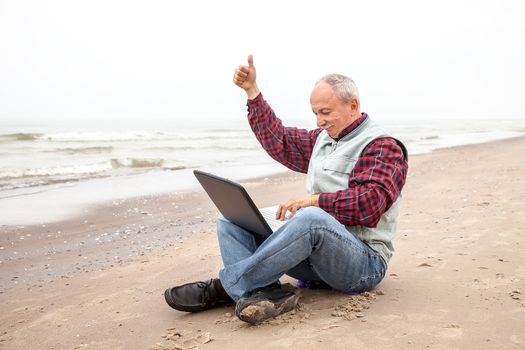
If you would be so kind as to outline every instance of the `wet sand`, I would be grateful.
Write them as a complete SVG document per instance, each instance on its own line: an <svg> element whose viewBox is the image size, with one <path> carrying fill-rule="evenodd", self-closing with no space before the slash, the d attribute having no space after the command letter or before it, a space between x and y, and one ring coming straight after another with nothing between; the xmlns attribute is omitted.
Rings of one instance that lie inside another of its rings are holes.
<svg viewBox="0 0 525 350"><path fill-rule="evenodd" d="M301 295L300 308L254 328L236 319L232 306L228 306L198 314L187 314L170 309L164 302L163 290L173 285L216 276L221 264L215 232L216 210L204 193L179 193L114 201L94 208L81 216L60 222L34 226L0 226L0 348L4 349L225 349L335 348L420 349L521 349L525 346L525 182L524 171L525 137L483 144L459 147L411 157L409 177L404 193L396 250L385 279L374 291L354 297L329 291L297 290ZM304 193L304 175L285 174L243 182L259 206L268 206ZM293 289L294 279L282 278Z"/></svg>

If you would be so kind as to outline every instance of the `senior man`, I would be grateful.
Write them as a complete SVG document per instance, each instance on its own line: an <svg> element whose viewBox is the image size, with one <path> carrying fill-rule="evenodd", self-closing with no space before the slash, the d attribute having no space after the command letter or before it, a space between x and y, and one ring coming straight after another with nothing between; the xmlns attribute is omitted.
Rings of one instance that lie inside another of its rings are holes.
<svg viewBox="0 0 525 350"><path fill-rule="evenodd" d="M328 74L317 82L310 96L312 110L317 119L317 129L311 131L283 126L261 94L256 83L256 71L251 54L246 65L239 66L234 73L234 83L247 92L248 119L255 136L270 156L290 169L307 174L306 189L308 194L302 197L288 200L279 206L276 217L283 220L288 213L291 219L262 243L257 241L252 233L220 217L217 223L218 238L224 267L220 270L219 278L177 286L166 290L165 299L170 306L178 310L190 312L203 311L219 305L236 302L235 313L241 320L255 324L289 311L297 305L298 297L294 292L281 289L279 278L285 274L314 285L328 286L341 292L361 292L374 288L383 278L394 249L392 244L396 231L401 191L405 183L408 166L406 149L401 142L389 136L365 113L361 113L358 90L351 78L338 74Z"/></svg>

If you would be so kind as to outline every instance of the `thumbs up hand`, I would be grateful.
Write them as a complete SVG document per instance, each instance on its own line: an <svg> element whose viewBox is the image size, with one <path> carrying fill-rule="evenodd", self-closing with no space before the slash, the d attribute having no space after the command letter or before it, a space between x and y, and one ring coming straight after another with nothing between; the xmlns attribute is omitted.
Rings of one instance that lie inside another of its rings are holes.
<svg viewBox="0 0 525 350"><path fill-rule="evenodd" d="M253 63L253 56L249 54L248 59L248 66L244 65L240 65L235 71L233 79L234 83L238 86L245 90L247 94L249 99L254 99L260 92L257 86L256 81L256 71L255 67Z"/></svg>

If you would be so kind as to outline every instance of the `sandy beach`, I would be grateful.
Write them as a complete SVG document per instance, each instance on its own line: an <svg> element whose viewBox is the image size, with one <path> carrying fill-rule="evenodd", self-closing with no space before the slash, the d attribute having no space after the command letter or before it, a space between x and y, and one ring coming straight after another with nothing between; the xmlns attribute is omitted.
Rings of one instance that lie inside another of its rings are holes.
<svg viewBox="0 0 525 350"><path fill-rule="evenodd" d="M355 297L328 291L297 289L301 296L298 310L257 326L249 326L236 318L232 305L196 314L178 312L168 307L163 298L163 290L174 285L217 276L221 263L215 231L216 209L204 193L181 193L112 201L67 221L31 226L0 226L0 349L9 349L326 349L525 349L525 161L525 137L446 149L411 157L409 175L405 188L395 253L384 281L373 291ZM304 193L304 176L290 173L242 182L259 206L269 206ZM294 288L294 280L286 277L282 279L288 288Z"/></svg>

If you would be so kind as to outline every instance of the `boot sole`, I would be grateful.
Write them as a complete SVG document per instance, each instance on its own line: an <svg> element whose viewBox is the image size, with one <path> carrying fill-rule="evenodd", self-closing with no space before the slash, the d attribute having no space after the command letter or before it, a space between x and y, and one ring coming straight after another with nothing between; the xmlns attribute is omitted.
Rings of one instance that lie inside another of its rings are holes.
<svg viewBox="0 0 525 350"><path fill-rule="evenodd" d="M273 318L281 314L291 311L296 308L298 301L299 297L297 295L293 295L278 303L273 303L267 300L262 300L253 304L247 306L243 308L237 314L238 318L245 322L256 325L268 319Z"/></svg>

